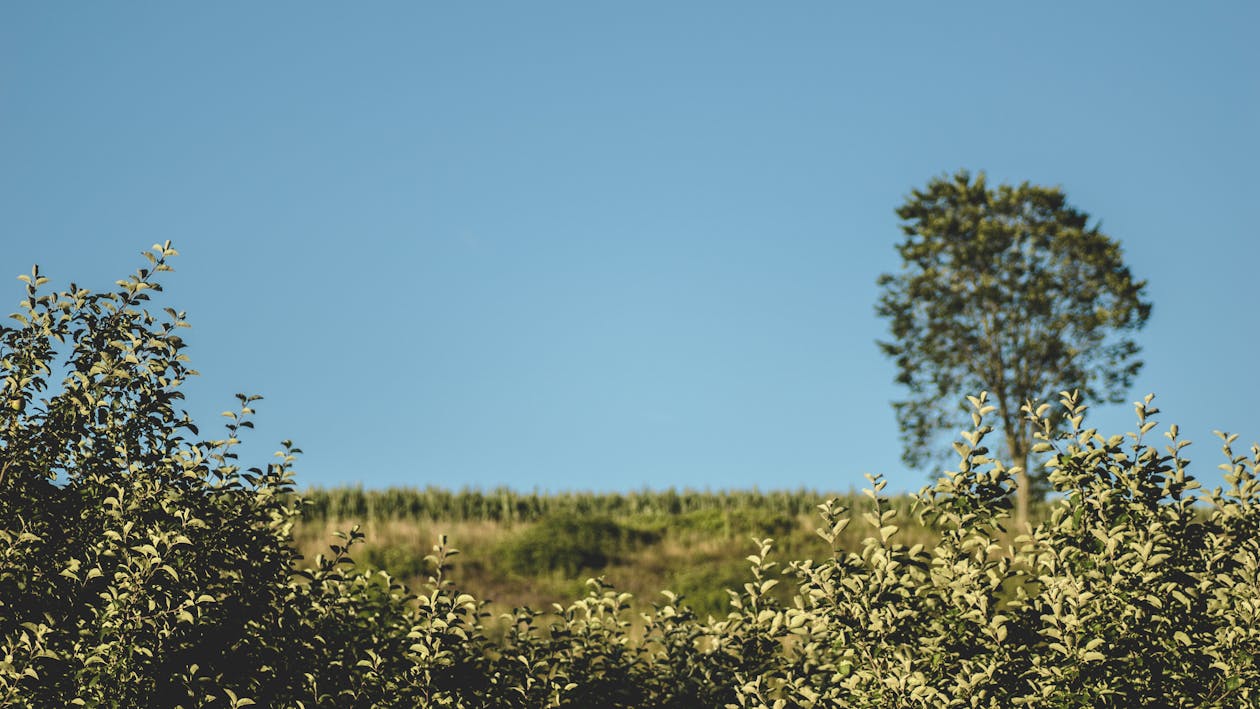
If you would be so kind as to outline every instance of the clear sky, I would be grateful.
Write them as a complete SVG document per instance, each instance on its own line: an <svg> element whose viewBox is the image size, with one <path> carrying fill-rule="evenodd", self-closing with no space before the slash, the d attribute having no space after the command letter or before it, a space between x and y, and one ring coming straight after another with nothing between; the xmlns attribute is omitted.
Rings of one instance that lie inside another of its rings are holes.
<svg viewBox="0 0 1260 709"><path fill-rule="evenodd" d="M931 178L965 167L1001 181L1059 185L1115 239L1156 307L1140 339L1147 364L1129 398L1155 391L1164 424L1180 422L1200 477L1219 481L1217 428L1260 440L1258 193L1260 189L1260 5L1253 3L753 3L518 3L4 3L0 9L0 270L10 313L22 296L16 277L38 262L55 284L105 289L144 263L138 252L169 238L181 254L157 304L188 310L190 354L203 375L188 387L190 411L207 432L238 390L265 396L242 463L262 464L286 437L303 447L299 484L425 485L607 490L668 487L847 489L882 471L894 490L916 490L927 478L899 462L893 365L876 350L887 324L874 315L878 274L898 268L896 205ZM1091 422L1109 432L1132 430L1132 406L1096 406Z"/></svg>

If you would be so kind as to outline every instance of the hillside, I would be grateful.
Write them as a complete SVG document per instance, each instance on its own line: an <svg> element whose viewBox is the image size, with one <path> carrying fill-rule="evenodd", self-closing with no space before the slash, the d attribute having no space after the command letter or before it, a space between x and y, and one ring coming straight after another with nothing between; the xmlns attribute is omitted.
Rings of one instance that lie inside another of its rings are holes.
<svg viewBox="0 0 1260 709"><path fill-rule="evenodd" d="M602 575L619 590L633 593L636 606L646 608L665 588L685 597L701 617L726 613L729 589L739 589L748 577L746 556L757 550L753 539L773 538L780 559L830 558L832 549L815 531L819 523L816 505L833 497L854 511L855 522L842 533L842 549L857 550L872 528L859 517L872 501L857 492L826 494L815 491L643 491L628 493L521 493L506 489L489 490L316 488L304 491L304 514L294 531L296 547L307 560L327 551L335 533L359 524L367 539L353 556L359 564L385 570L412 588L419 588L431 570L424 560L440 533L462 553L454 558L450 577L460 589L490 600L492 612L505 612L514 607L550 608L552 603L565 603L584 594L586 578ZM904 529L905 543L932 545L935 537L921 526ZM893 498L896 510L909 512L911 497Z"/></svg>

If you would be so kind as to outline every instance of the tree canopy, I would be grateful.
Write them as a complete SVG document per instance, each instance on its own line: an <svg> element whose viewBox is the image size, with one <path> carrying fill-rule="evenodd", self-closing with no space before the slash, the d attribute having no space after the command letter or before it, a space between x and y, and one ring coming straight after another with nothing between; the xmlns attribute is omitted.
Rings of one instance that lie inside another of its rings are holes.
<svg viewBox="0 0 1260 709"><path fill-rule="evenodd" d="M1060 188L1023 184L989 187L984 173L961 172L931 180L924 189L914 191L897 210L905 238L896 247L904 262L899 273L881 275L877 314L890 320L891 341L877 343L897 364L896 381L908 388L908 398L894 403L907 465L923 466L939 433L953 434L967 422L965 394L989 390L998 410L1009 462L1026 470L1018 477L1019 520L1027 520L1027 502L1044 476L1028 468L1033 436L1020 410L1027 401L1054 401L1060 391L1077 390L1088 400L1120 401L1142 365L1132 333L1145 325L1152 305L1144 299L1145 281L1136 280L1125 265L1119 243L1102 232L1086 213L1071 206Z"/></svg>

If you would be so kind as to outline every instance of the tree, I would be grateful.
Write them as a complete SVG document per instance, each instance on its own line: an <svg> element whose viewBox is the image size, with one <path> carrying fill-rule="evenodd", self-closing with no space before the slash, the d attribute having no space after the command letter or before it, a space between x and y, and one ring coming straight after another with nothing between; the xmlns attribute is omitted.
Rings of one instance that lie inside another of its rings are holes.
<svg viewBox="0 0 1260 709"><path fill-rule="evenodd" d="M989 391L997 408L1009 463L1017 466L1016 520L1026 526L1030 501L1046 475L1029 467L1033 433L1020 410L1026 402L1054 400L1062 390L1079 390L1086 399L1119 402L1142 365L1137 344L1127 335L1145 325L1152 306L1143 299L1146 282L1135 280L1123 262L1120 244L1089 224L1089 215L1069 205L1062 190L1027 184L988 187L983 171L974 177L963 171L931 180L924 190L915 190L897 211L906 239L896 246L904 262L900 273L881 275L877 314L890 320L892 342L877 342L884 353L896 360L896 381L909 389L908 399L894 403L907 464L917 468L926 462L930 445L940 432L954 433L967 422L965 394Z"/></svg>

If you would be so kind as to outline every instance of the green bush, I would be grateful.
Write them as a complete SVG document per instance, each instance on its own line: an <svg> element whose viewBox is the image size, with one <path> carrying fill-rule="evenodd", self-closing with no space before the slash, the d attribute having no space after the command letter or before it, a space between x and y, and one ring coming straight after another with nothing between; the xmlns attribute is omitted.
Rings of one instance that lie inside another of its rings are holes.
<svg viewBox="0 0 1260 709"><path fill-rule="evenodd" d="M580 515L569 513L558 513L545 517L499 549L497 556L504 568L523 574L561 572L568 576L575 576L581 571L592 571L604 568L624 554L642 545L656 541L658 534L621 525L609 517L601 515Z"/></svg>
<svg viewBox="0 0 1260 709"><path fill-rule="evenodd" d="M386 571L392 576L402 579L422 578L433 574L436 570L429 556L424 550L402 545L367 547L357 554L356 561L358 565L368 569Z"/></svg>
<svg viewBox="0 0 1260 709"><path fill-rule="evenodd" d="M4 366L0 422L0 706L122 706L363 705L434 697L469 674L464 668L482 662L479 645L459 637L479 608L472 599L436 592L417 601L386 577L357 571L344 562L344 545L295 574L290 531L298 513L290 469L298 450L287 443L275 464L243 470L236 463L237 434L250 427L252 397L240 396L241 410L231 414L223 439L193 440L199 430L177 407L189 369L178 329L185 326L183 314L167 308L161 320L143 308L174 251L167 243L146 255L151 263L109 293L94 294L74 286L53 295L39 292L47 279L32 271L15 327L0 328L0 363Z"/></svg>
<svg viewBox="0 0 1260 709"><path fill-rule="evenodd" d="M683 529L692 530L711 536L730 538L750 533L760 536L770 536L777 537L791 533L797 526L796 519L783 513L766 510L744 509L727 510L713 509L705 509L683 514L678 521L678 526Z"/></svg>
<svg viewBox="0 0 1260 709"><path fill-rule="evenodd" d="M176 406L188 370L177 331L184 317L171 309L161 322L143 307L173 251L167 243L150 255L151 265L104 295L76 288L43 296L38 269L30 275L17 326L0 329L0 705L23 707L97 706L702 707L931 707L1256 706L1260 681L1260 445L1239 456L1225 435L1225 487L1196 494L1175 425L1162 452L1144 438L1155 427L1150 397L1137 406L1138 433L1105 438L1084 426L1085 407L1072 395L1061 402L1070 430L1057 434L1045 406L1025 411L1059 496L1031 534L1008 534L1013 471L987 456L986 396L973 398L973 428L956 445L958 468L918 494L912 512L940 538L933 547L899 543L907 511L893 508L874 477L864 518L875 532L853 553L836 545L851 518L835 499L821 504L821 536L836 547L828 558L777 565L771 539L758 540L743 586L728 590L728 613L702 620L674 593L632 624L628 596L593 578L587 595L546 615L528 608L507 613L502 641L486 638L484 603L453 588L445 574L451 551L441 539L424 563L433 572L418 597L383 573L358 569L347 556L362 535L353 528L330 551L296 570L290 528L300 513L290 470L298 450L289 445L265 468L240 469L233 451L252 414L252 397L243 397L222 438L207 440ZM551 523L552 534L593 535L611 548L635 542L622 528L581 510ZM540 559L584 559L557 547Z"/></svg>

